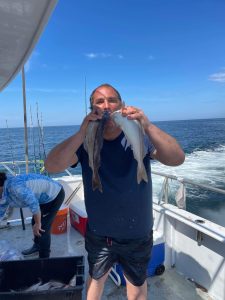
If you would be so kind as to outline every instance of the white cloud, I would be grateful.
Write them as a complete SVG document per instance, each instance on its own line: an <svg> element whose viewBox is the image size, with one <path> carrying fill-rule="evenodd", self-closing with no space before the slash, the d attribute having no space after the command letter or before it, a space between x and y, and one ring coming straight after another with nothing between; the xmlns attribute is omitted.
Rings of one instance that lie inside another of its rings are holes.
<svg viewBox="0 0 225 300"><path fill-rule="evenodd" d="M40 54L40 53L36 51L35 50L25 64L25 72L28 73L30 71L31 67L32 66L34 61L36 61Z"/></svg>
<svg viewBox="0 0 225 300"><path fill-rule="evenodd" d="M26 73L29 72L31 63L30 59L26 62L25 67L25 71Z"/></svg>
<svg viewBox="0 0 225 300"><path fill-rule="evenodd" d="M115 54L100 52L102 53L95 53L92 52L85 54L86 57L90 59L98 59L96 58L103 59L113 57L115 57L119 59L123 59L124 58L122 54L114 55Z"/></svg>
<svg viewBox="0 0 225 300"><path fill-rule="evenodd" d="M222 83L225 83L225 70L211 75L209 76L209 80Z"/></svg>
<svg viewBox="0 0 225 300"><path fill-rule="evenodd" d="M151 55L149 55L148 58L148 60L154 60L154 57Z"/></svg>
<svg viewBox="0 0 225 300"><path fill-rule="evenodd" d="M45 69L48 67L47 64L44 63L40 66Z"/></svg>
<svg viewBox="0 0 225 300"><path fill-rule="evenodd" d="M112 55L108 53L101 53L100 52L99 57L106 58L113 56Z"/></svg>
<svg viewBox="0 0 225 300"><path fill-rule="evenodd" d="M95 53L89 53L84 55L87 55L85 56L91 59L96 58L98 55Z"/></svg>

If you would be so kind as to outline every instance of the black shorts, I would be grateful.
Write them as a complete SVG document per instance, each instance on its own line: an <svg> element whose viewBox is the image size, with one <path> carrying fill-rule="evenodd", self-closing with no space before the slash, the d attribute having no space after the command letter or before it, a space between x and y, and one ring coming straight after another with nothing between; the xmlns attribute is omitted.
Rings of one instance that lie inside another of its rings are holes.
<svg viewBox="0 0 225 300"><path fill-rule="evenodd" d="M96 280L100 279L104 275L106 274L115 263L119 263L123 270L125 276L133 285L137 286L141 286L145 282L147 275L147 267L150 259L153 242L153 232L151 231L149 235L143 238L137 239L119 239L106 237L97 235L90 231L87 225L87 229L85 239L85 247L88 253L89 273L92 278Z"/></svg>

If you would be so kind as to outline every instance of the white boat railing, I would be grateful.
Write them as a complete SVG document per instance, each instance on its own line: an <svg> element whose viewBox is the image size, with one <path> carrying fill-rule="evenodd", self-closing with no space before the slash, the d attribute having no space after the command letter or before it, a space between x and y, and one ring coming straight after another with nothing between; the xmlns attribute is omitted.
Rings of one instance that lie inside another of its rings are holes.
<svg viewBox="0 0 225 300"><path fill-rule="evenodd" d="M12 175L17 175L23 173L23 168L25 171L26 161L20 161L14 160L16 161L4 161L0 162L0 167L1 171L2 169L7 171ZM29 160L28 163L30 168L34 168L35 165L38 164L43 167L44 163L43 160L35 160L37 161Z"/></svg>
<svg viewBox="0 0 225 300"><path fill-rule="evenodd" d="M23 173L25 173L26 161L20 161L14 160L16 161L4 161L0 162L0 169L6 170L8 172L12 175L17 175ZM39 173L42 173L44 165L44 161L42 160L30 160L29 162L28 160L29 171L30 169L34 172L39 171Z"/></svg>
<svg viewBox="0 0 225 300"><path fill-rule="evenodd" d="M204 189L219 193L225 195L225 190L218 188L213 187L209 185L207 185L201 184L186 178L180 177L173 175L166 174L161 172L153 171L152 172L153 174L161 176L165 178L166 178L170 179L175 180L184 184L188 184Z"/></svg>
<svg viewBox="0 0 225 300"><path fill-rule="evenodd" d="M164 184L163 182L164 187L162 197L158 199L158 204L162 202L168 203L169 193L169 179L176 181L185 186L189 185L210 191L225 195L225 190L208 185L202 184L192 180L178 176L173 175L160 172L152 170L152 174L163 177L164 179ZM2 161L4 162L0 162L0 168L4 169L12 175L22 174L20 172L24 172L25 168L24 167L26 163L26 161ZM31 160L30 162L29 160L30 169L34 169L34 171L39 171L37 172L42 173L44 170L44 161L42 160ZM74 176L67 168L65 171L68 175L69 176ZM184 202L186 202L186 193L184 193ZM38 169L37 167L38 164Z"/></svg>
<svg viewBox="0 0 225 300"><path fill-rule="evenodd" d="M12 170L11 171L11 167L10 169L6 162L1 162L0 165L1 166L5 169L4 170L8 171L11 175L15 175L18 173L16 172Z"/></svg>

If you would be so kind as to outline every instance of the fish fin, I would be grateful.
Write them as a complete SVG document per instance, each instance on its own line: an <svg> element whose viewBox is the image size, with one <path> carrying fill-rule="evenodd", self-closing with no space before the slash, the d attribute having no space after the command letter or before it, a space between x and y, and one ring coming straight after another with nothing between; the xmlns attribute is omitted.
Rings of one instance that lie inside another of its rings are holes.
<svg viewBox="0 0 225 300"><path fill-rule="evenodd" d="M99 175L97 171L95 174L93 172L92 181L92 188L94 192L97 188L98 188L101 193L103 192L102 187L101 181Z"/></svg>
<svg viewBox="0 0 225 300"><path fill-rule="evenodd" d="M146 181L144 182L148 182L148 179L146 171L144 164L142 164L140 168L140 166L138 166L137 173L137 181L139 185L142 180Z"/></svg>

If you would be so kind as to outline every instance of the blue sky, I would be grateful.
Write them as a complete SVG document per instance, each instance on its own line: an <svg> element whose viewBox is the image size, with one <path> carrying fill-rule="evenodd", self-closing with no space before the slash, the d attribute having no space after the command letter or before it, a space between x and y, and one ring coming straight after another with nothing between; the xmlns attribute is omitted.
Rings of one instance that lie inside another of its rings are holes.
<svg viewBox="0 0 225 300"><path fill-rule="evenodd" d="M36 114L36 104L37 102L44 126L55 125L79 125L85 115L85 93L84 84L86 76L87 88L87 99L92 90L97 86L106 82L115 86L120 92L126 104L132 105L142 108L152 121L209 118L220 118L225 116L225 2L221 0L107 0L78 0L59 0L57 5L38 43L26 65L27 105L28 115L31 108L34 119ZM23 117L21 75L19 74L14 80L0 95L1 110L0 117L0 127L6 127L6 119L9 127L23 126Z"/></svg>

